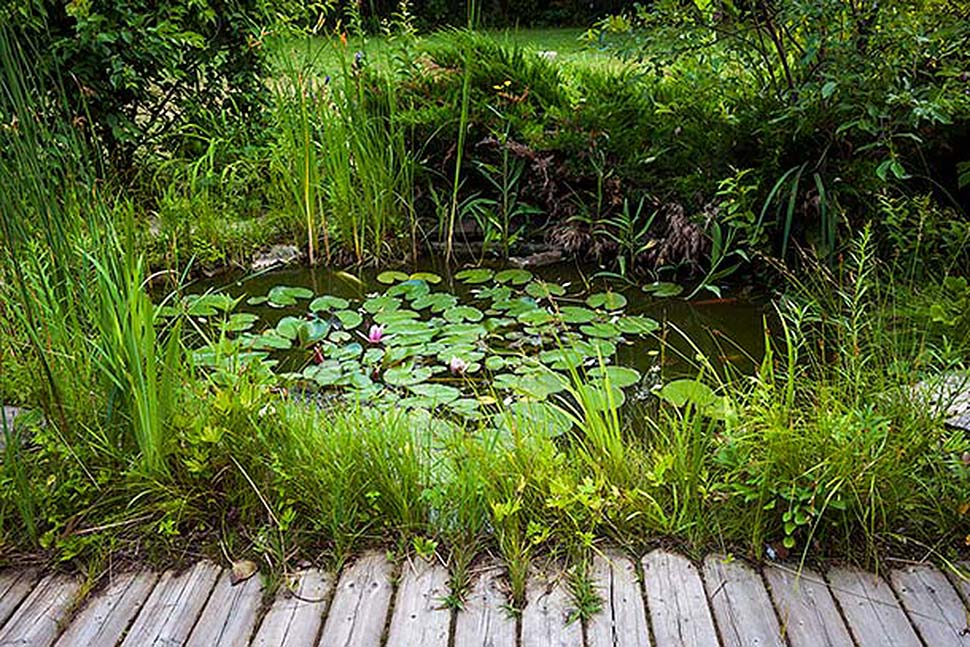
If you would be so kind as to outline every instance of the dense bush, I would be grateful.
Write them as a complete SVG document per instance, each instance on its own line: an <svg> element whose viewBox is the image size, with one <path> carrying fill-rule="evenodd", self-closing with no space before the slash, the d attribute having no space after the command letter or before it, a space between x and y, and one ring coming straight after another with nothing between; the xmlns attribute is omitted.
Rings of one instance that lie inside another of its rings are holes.
<svg viewBox="0 0 970 647"><path fill-rule="evenodd" d="M102 145L119 165L130 163L139 150L158 148L163 138L181 124L196 119L200 112L217 109L234 114L238 119L253 123L259 120L263 89L264 58L262 40L269 17L261 0L182 0L118 2L107 0L85 0L74 2L46 0L18 3L6 0L0 9L0 18L33 47L32 57L37 71L53 78L63 76L62 93L77 124L90 123Z"/></svg>

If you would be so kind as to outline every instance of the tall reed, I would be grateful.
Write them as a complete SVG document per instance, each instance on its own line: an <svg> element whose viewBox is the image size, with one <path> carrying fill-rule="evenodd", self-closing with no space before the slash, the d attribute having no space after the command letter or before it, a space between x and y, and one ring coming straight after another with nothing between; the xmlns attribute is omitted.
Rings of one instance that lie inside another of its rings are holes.
<svg viewBox="0 0 970 647"><path fill-rule="evenodd" d="M93 428L107 429L118 450L136 449L139 463L150 472L164 471L163 429L182 357L177 327L163 346L155 333L156 311L147 294L144 259L134 252L132 213L128 212L129 235L122 241L115 232L115 220L124 203L110 201L103 192L97 148L83 128L87 115L71 115L64 107L59 79L41 79L29 72L29 46L7 31L0 30L3 94L0 98L0 115L8 125L2 135L4 152L0 156L0 183L5 193L0 205L0 230L3 234L2 270L16 295L16 306L3 311L11 327L28 340L29 356L17 358L25 367L36 366L44 376L36 393L24 395L36 400L67 448L79 460Z"/></svg>

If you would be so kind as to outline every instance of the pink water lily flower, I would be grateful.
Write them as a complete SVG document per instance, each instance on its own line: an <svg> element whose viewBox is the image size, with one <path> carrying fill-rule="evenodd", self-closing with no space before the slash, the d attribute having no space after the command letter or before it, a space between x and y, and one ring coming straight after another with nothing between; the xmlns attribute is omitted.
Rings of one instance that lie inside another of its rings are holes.
<svg viewBox="0 0 970 647"><path fill-rule="evenodd" d="M454 375L460 375L464 374L468 367L468 363L462 359L458 357L452 357L449 363L449 368L450 372Z"/></svg>
<svg viewBox="0 0 970 647"><path fill-rule="evenodd" d="M375 325L371 325L367 337L367 341L373 344L380 344L384 338L384 326L373 324Z"/></svg>

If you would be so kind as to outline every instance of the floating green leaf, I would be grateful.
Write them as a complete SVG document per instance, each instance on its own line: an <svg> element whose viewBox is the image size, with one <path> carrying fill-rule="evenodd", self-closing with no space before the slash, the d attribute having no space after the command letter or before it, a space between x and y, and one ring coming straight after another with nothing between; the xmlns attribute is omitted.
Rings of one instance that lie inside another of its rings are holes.
<svg viewBox="0 0 970 647"><path fill-rule="evenodd" d="M458 323L465 321L477 322L482 320L484 316L480 309L470 306L458 306L445 311L444 316L447 321L453 323Z"/></svg>
<svg viewBox="0 0 970 647"><path fill-rule="evenodd" d="M463 270L455 274L454 278L468 284L479 284L487 282L492 278L494 274L493 270L486 268L476 268Z"/></svg>
<svg viewBox="0 0 970 647"><path fill-rule="evenodd" d="M395 386L412 386L426 381L432 377L433 371L427 367L419 367L409 363L403 365L390 368L383 374L383 381L388 384Z"/></svg>
<svg viewBox="0 0 970 647"><path fill-rule="evenodd" d="M527 270L521 269L507 269L497 273L494 278L497 282L502 284L521 285L529 282L533 277L532 273Z"/></svg>
<svg viewBox="0 0 970 647"><path fill-rule="evenodd" d="M451 386L439 384L416 384L408 387L411 392L427 400L427 406L438 406L447 404L458 400L461 394L460 390Z"/></svg>
<svg viewBox="0 0 970 647"><path fill-rule="evenodd" d="M580 326L580 331L587 336L608 339L614 338L620 336L620 332L616 325L608 322L599 322Z"/></svg>
<svg viewBox="0 0 970 647"><path fill-rule="evenodd" d="M548 299L565 295L565 288L560 285L543 281L533 281L527 285L525 290L527 294L537 299Z"/></svg>
<svg viewBox="0 0 970 647"><path fill-rule="evenodd" d="M401 299L388 296L380 296L371 298L365 301L362 306L364 310L372 314L397 310L401 305Z"/></svg>
<svg viewBox="0 0 970 647"><path fill-rule="evenodd" d="M661 298L677 296L683 292L682 286L669 282L655 282L650 284L643 286L642 290L645 292Z"/></svg>
<svg viewBox="0 0 970 647"><path fill-rule="evenodd" d="M639 372L633 368L616 366L608 366L604 367L598 367L590 371L590 377L600 380L608 381L611 386L622 388L631 386L639 382L641 376Z"/></svg>
<svg viewBox="0 0 970 647"><path fill-rule="evenodd" d="M622 333L626 334L647 335L659 329L660 325L656 320L647 317L639 316L622 316L615 323L618 330Z"/></svg>
<svg viewBox="0 0 970 647"><path fill-rule="evenodd" d="M693 379L680 379L667 383L659 392L660 397L676 407L683 407L689 405L693 405L699 409L705 409L715 404L718 397L708 385Z"/></svg>
<svg viewBox="0 0 970 647"><path fill-rule="evenodd" d="M287 286L276 286L271 289L268 295L268 304L274 307L279 308L295 305L298 299L309 299L313 298L313 291L306 288Z"/></svg>
<svg viewBox="0 0 970 647"><path fill-rule="evenodd" d="M387 285L397 283L402 281L406 281L410 278L408 274L400 271L383 271L376 278L378 282Z"/></svg>
<svg viewBox="0 0 970 647"><path fill-rule="evenodd" d="M440 283L442 279L439 275L429 272L417 272L412 274L411 274L409 278L416 281L422 281L428 284L435 285Z"/></svg>
<svg viewBox="0 0 970 647"><path fill-rule="evenodd" d="M595 312L586 308L574 306L564 306L559 309L559 315L563 322L571 324L576 324L589 323L594 321L599 317Z"/></svg>
<svg viewBox="0 0 970 647"><path fill-rule="evenodd" d="M349 307L349 302L343 298L330 295L323 295L314 299L309 305L309 309L314 312L318 312L339 310L343 310Z"/></svg>
<svg viewBox="0 0 970 647"><path fill-rule="evenodd" d="M589 296L586 300L587 305L592 308L603 308L610 311L622 309L627 305L627 298L621 294L614 292L601 292Z"/></svg>
<svg viewBox="0 0 970 647"><path fill-rule="evenodd" d="M412 307L418 310L422 310L430 308L431 312L441 312L457 305L458 299L453 295L445 293L432 293L416 298L412 303Z"/></svg>
<svg viewBox="0 0 970 647"><path fill-rule="evenodd" d="M224 324L223 329L227 332L242 332L251 329L259 319L257 315L250 313L233 313L230 317Z"/></svg>
<svg viewBox="0 0 970 647"><path fill-rule="evenodd" d="M409 279L409 280L394 286L388 289L385 294L393 297L402 296L410 301L430 294L430 288L426 282L422 280Z"/></svg>
<svg viewBox="0 0 970 647"><path fill-rule="evenodd" d="M347 310L339 310L333 314L345 329L353 329L359 326L363 322L363 318L361 314L355 311Z"/></svg>

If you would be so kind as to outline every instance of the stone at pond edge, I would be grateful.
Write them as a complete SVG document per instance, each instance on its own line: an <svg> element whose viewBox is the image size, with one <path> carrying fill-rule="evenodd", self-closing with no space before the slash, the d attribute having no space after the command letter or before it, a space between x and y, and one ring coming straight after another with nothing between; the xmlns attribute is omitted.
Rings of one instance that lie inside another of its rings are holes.
<svg viewBox="0 0 970 647"><path fill-rule="evenodd" d="M261 271L275 267L280 267L300 262L303 257L303 253L296 246L290 245L273 245L267 250L262 252L258 252L253 255L251 266L253 271Z"/></svg>

